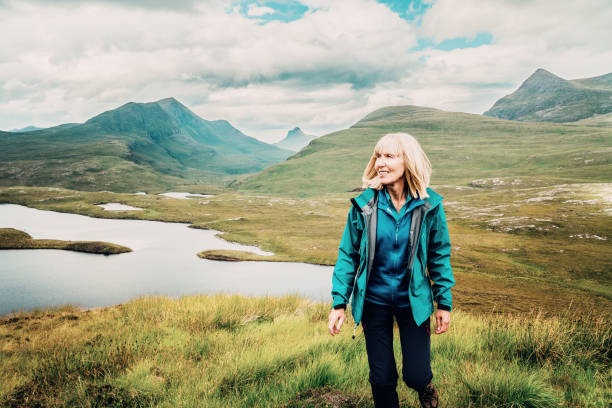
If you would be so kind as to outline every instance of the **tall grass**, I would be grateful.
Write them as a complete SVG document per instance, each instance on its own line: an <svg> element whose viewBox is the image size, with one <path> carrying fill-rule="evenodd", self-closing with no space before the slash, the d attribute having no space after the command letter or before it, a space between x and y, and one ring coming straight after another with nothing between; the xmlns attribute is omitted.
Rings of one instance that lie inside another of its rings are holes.
<svg viewBox="0 0 612 408"><path fill-rule="evenodd" d="M350 319L340 335L332 338L325 329L329 305L311 302L294 296L256 298L217 295L176 298L146 297L115 307L84 311L72 307L21 314L0 320L0 406L7 407L229 407L299 407L314 406L371 407L367 360L362 333L353 341ZM443 405L450 407L607 407L611 396L610 329L604 320L596 318L546 317L536 313L524 316L473 315L454 310L451 330L447 334L432 337L432 366ZM407 406L419 406L415 393L400 383L398 390L401 402ZM399 345L396 341L397 362L401 361Z"/></svg>

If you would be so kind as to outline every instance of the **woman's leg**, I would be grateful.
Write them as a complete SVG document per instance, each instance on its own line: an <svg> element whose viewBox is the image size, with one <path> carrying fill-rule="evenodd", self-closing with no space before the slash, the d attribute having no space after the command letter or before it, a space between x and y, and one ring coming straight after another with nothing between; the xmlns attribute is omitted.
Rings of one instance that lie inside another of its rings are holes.
<svg viewBox="0 0 612 408"><path fill-rule="evenodd" d="M407 386L418 391L425 389L431 381L433 377L430 362L430 321L428 318L421 326L417 326L413 317L411 308L402 308L397 310L396 315L400 333L400 338L402 349L402 377Z"/></svg>
<svg viewBox="0 0 612 408"><path fill-rule="evenodd" d="M399 407L399 403L396 388L398 375L393 350L393 314L391 308L380 306L367 302L364 304L364 313L362 318L362 322L370 371L369 375L375 407L388 408L392 408Z"/></svg>

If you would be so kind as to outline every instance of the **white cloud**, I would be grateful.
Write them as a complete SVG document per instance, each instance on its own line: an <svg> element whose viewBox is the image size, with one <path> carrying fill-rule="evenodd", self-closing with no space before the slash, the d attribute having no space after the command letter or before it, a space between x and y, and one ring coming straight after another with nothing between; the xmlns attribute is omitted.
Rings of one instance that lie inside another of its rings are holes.
<svg viewBox="0 0 612 408"><path fill-rule="evenodd" d="M438 41L458 37L473 37L479 32L486 31L492 33L498 43L516 43L522 40L529 43L544 41L551 47L569 48L575 46L603 49L608 47L612 9L608 0L576 0L563 3L562 7L557 0L490 0L485 2L478 0L462 0L460 3L454 0L437 0L424 16L421 33Z"/></svg>
<svg viewBox="0 0 612 408"><path fill-rule="evenodd" d="M202 107L203 117L227 118L246 132L266 138L265 129L287 128L308 123L314 127L327 129L354 121L345 111L326 116L325 122L316 122L331 108L329 99L315 100L318 92L333 89L345 89L345 99L358 99L356 89L372 89L379 80L400 79L412 59L406 51L416 44L416 37L412 28L382 5L364 0L346 0L290 23L274 22L261 26L235 12L227 13L222 7L191 14L94 4L73 8L21 4L3 14L2 31L21 34L0 36L0 84L12 94L0 102L0 127L9 128L54 117L56 122L82 121L104 109L109 109L130 100L143 100L174 96L191 106ZM218 95L243 95L249 90L249 106L238 100L218 99ZM341 122L326 117L346 118ZM275 98L282 98L274 104L268 101ZM46 113L35 117L32 112Z"/></svg>
<svg viewBox="0 0 612 408"><path fill-rule="evenodd" d="M450 0L437 0L425 15L419 34L440 41L460 37L473 38L480 32L492 33L494 43L478 47L448 51L429 50L422 53L428 64L422 75L433 89L444 90L447 96L432 100L422 93L417 103L428 102L431 106L480 113L489 108L499 98L514 91L524 80L538 68L544 68L566 79L596 76L610 72L612 67L612 50L609 46L609 40L612 36L612 11L607 0L569 2L560 7L558 2L547 0L530 1L494 0L484 2L476 0L464 0L460 3Z"/></svg>
<svg viewBox="0 0 612 408"><path fill-rule="evenodd" d="M274 14L275 10L269 7L265 7L259 6L256 4L251 4L248 6L247 15L250 17L260 17L269 14Z"/></svg>
<svg viewBox="0 0 612 408"><path fill-rule="evenodd" d="M612 50L607 43L612 34L608 22L612 20L611 9L602 2L574 2L561 7L551 1L462 1L438 0L424 16L422 27L412 25L374 0L302 1L311 8L301 19L287 23L275 21L263 25L244 16L228 2L212 1L201 3L185 1L177 12L159 7L146 8L139 0L126 7L113 0L76 4L69 0L57 3L20 1L0 9L0 129L81 121L129 101L150 101L173 95L206 119L226 119L246 133L270 141L280 139L288 130L298 125L308 133L319 134L351 125L372 110L388 105L415 104L451 110L481 113L502 96L511 92L539 66L568 79L598 75L611 71ZM445 51L428 49L415 52L418 36L435 38L436 42L457 37L472 37L482 31L491 33L495 43L474 48ZM260 6L254 6L251 13L264 13Z"/></svg>

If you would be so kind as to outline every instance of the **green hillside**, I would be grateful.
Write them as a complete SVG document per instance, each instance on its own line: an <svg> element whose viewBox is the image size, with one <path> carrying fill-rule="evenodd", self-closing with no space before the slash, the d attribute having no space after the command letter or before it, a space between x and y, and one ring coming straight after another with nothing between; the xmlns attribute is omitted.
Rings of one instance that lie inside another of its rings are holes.
<svg viewBox="0 0 612 408"><path fill-rule="evenodd" d="M287 158L292 152L264 143L243 134L224 120L207 121L196 115L173 97L150 103L129 103L96 116L81 124L69 124L36 131L19 133L0 132L0 185L24 185L57 186L86 190L135 191L145 189L162 189L181 184L225 184L240 174L255 172Z"/></svg>
<svg viewBox="0 0 612 408"><path fill-rule="evenodd" d="M517 91L498 100L490 110L486 111L483 115L512 120L543 122L573 122L600 115L605 115L612 112L612 73L592 78L580 79L568 81L557 76L543 69L539 69L521 85ZM591 122L587 125L595 124L598 122Z"/></svg>
<svg viewBox="0 0 612 408"><path fill-rule="evenodd" d="M612 111L611 113L600 115L595 115L588 118L583 119L570 123L574 125L587 126L610 127L612 127Z"/></svg>
<svg viewBox="0 0 612 408"><path fill-rule="evenodd" d="M342 192L361 187L361 176L377 140L388 132L406 132L415 136L424 148L433 166L432 185L444 184L465 185L474 180L497 177L521 177L523 181L540 185L567 182L604 182L612 180L612 129L559 124L517 122L464 113L455 113L415 106L385 107L371 113L350 128L315 139L305 148L287 161L268 167L258 174L247 178L236 187L244 191L302 196Z"/></svg>

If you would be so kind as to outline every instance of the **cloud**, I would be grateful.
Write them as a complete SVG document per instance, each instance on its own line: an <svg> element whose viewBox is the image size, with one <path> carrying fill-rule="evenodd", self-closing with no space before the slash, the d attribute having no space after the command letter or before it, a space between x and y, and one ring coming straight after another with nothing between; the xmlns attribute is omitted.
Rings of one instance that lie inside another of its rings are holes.
<svg viewBox="0 0 612 408"><path fill-rule="evenodd" d="M73 9L27 3L16 6L4 14L3 30L20 33L16 41L13 36L0 38L0 82L5 96L12 102L0 101L0 120L3 127L20 125L14 120L4 125L9 117L23 119L18 112L48 112L41 117L52 117L55 111L58 120L82 121L104 109L109 109L128 100L156 99L168 96L184 97L198 107L215 95L245 89L255 90L261 100L256 104L278 108L262 102L284 87L284 99L277 107L290 106L321 89L336 88L359 90L373 89L378 82L400 79L412 62L408 50L416 44L414 30L385 6L365 0L347 0L307 14L301 19L289 23L271 22L263 26L235 12L217 9L195 14L175 13L157 9L148 10L93 3ZM227 101L224 107L229 113L220 117L244 123L249 117L247 107L243 107L242 114L233 114L236 103ZM310 122L321 116L308 110L307 106L322 108L317 102L303 107L310 119L284 117L283 125L300 125L302 120ZM280 120L280 115L270 112L261 118L271 117ZM249 123L244 128L258 127ZM223 110L215 106L213 113ZM279 126L273 120L269 126Z"/></svg>
<svg viewBox="0 0 612 408"><path fill-rule="evenodd" d="M152 101L173 95L206 119L226 119L246 133L268 141L280 139L289 129L299 125L308 133L319 134L349 126L369 112L386 105L415 104L456 111L483 112L499 98L511 92L539 66L565 78L589 77L609 72L612 52L608 44L612 14L603 2L576 2L560 8L550 1L493 0L489 2L437 0L415 23L402 18L388 7L372 0L300 1L309 10L292 22L268 20L262 25L259 17L283 12L271 2L252 3L250 19L234 1L179 1L170 8L166 2L104 0L92 1L60 0L53 2L33 0L0 2L0 129L17 128L32 124L41 126L85 120L104 110L112 109L128 101ZM480 33L490 33L492 43L469 48L445 50L435 49L435 43L458 38L473 38ZM432 42L434 46L420 49L418 40Z"/></svg>
<svg viewBox="0 0 612 408"><path fill-rule="evenodd" d="M247 15L250 17L260 17L269 14L274 14L275 12L276 11L272 8L268 7L262 7L255 4L250 4L248 7Z"/></svg>
<svg viewBox="0 0 612 408"><path fill-rule="evenodd" d="M175 0L171 1L163 0L53 0L53 6L68 7L72 8L77 7L83 7L91 5L107 5L118 6L126 8L137 8L149 10L156 9L179 11L191 11L205 7L226 7L230 5L230 0ZM20 3L24 1L12 0L0 0L0 8L10 8L15 7ZM51 2L47 0L25 0L30 4L48 6Z"/></svg>

